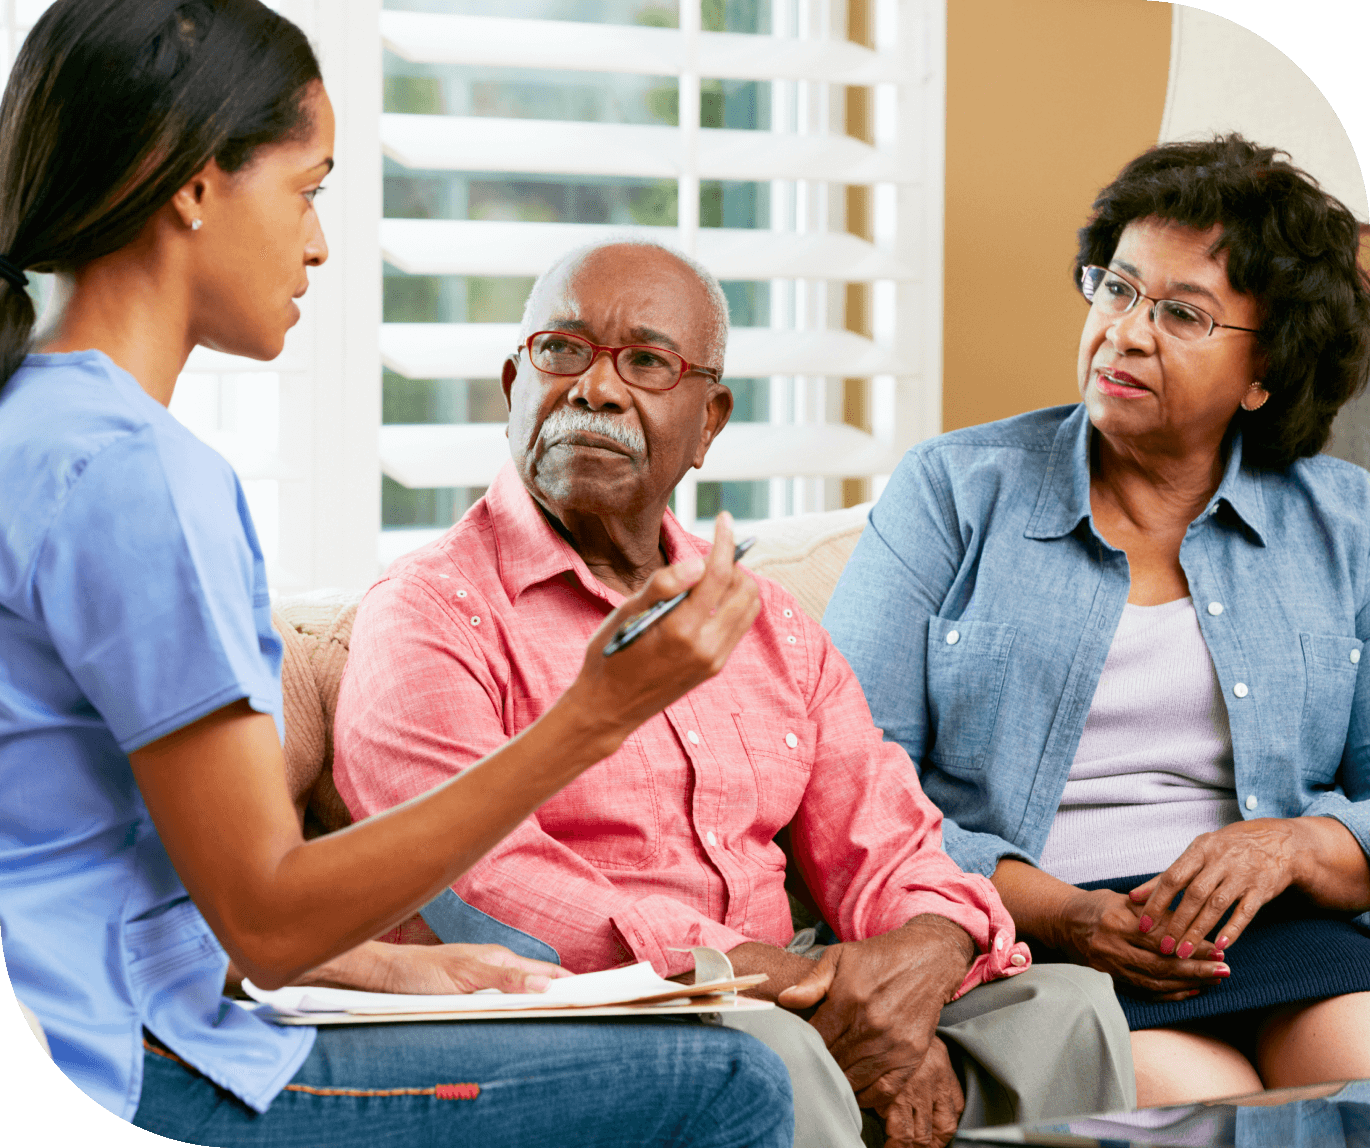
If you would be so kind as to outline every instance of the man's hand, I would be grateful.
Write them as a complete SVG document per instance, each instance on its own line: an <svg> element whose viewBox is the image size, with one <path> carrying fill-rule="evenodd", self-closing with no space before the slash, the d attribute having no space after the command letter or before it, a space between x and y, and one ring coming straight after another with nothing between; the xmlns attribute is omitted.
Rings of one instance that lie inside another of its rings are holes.
<svg viewBox="0 0 1370 1148"><path fill-rule="evenodd" d="M949 1125L952 1132L963 1105L960 1088L935 1031L942 1008L959 988L974 956L974 945L963 929L945 918L925 914L882 936L830 947L807 977L778 995L781 1006L797 1010L819 1005L811 1020L850 1082L861 1106L874 1108L884 1119L894 1145L945 1144L940 1130Z"/></svg>
<svg viewBox="0 0 1370 1148"><path fill-rule="evenodd" d="M762 973L768 977L766 981L744 990L744 995L777 1002L781 992L799 983L812 975L815 969L815 962L807 957L791 953L772 945L761 942L746 942L728 951L728 956L735 974L739 976ZM682 974L682 979L694 974Z"/></svg>
<svg viewBox="0 0 1370 1148"><path fill-rule="evenodd" d="M858 1102L867 1107L874 1107L886 1122L887 1148L942 1148L954 1137L965 1103L961 1087L950 1062L945 1044L934 1036L922 1062L893 1099L883 1104L858 1096Z"/></svg>

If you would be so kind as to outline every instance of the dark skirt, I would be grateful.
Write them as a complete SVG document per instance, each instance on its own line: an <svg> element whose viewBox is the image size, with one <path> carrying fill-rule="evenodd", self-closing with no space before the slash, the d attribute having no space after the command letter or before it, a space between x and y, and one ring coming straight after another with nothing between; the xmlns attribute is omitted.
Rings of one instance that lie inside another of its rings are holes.
<svg viewBox="0 0 1370 1148"><path fill-rule="evenodd" d="M1187 1000L1156 1003L1132 995L1119 987L1118 998L1131 1030L1176 1026L1222 1016L1250 1014L1276 1006L1370 990L1370 939L1344 915L1320 910L1292 891L1279 897L1263 907L1223 957L1233 974ZM1085 883L1079 887L1125 893L1150 879L1153 874Z"/></svg>

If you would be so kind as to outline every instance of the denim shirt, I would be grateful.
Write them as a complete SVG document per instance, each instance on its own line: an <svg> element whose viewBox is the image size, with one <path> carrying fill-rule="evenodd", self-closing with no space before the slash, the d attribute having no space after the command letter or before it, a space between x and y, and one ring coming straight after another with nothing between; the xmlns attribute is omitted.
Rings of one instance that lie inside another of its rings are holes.
<svg viewBox="0 0 1370 1148"><path fill-rule="evenodd" d="M909 450L880 499L832 598L823 622L861 681L877 723L916 762L925 791L944 812L944 848L964 868L989 876L1005 855L1035 864L1048 837L1130 585L1128 558L1095 530L1090 505L1090 424L1083 406L1074 404L946 434ZM1238 433L1217 492L1186 532L1179 555L1230 719L1238 802L1243 818L1319 815L1339 819L1370 852L1370 685L1357 673L1370 618L1370 473L1326 455L1300 460L1282 472L1244 469Z"/></svg>

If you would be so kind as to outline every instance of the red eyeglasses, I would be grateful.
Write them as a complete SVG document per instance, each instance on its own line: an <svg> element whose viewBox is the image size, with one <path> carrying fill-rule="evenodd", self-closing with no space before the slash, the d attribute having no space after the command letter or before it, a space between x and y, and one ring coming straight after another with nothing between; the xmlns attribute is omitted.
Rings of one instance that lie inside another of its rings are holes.
<svg viewBox="0 0 1370 1148"><path fill-rule="evenodd" d="M721 380L721 371L691 363L675 352L652 345L603 346L571 333L557 331L539 331L530 336L525 343L532 363L539 371L556 376L578 376L587 372L600 352L608 353L619 377L628 385L651 391L667 391L677 386L685 374L693 371L707 375L716 382Z"/></svg>

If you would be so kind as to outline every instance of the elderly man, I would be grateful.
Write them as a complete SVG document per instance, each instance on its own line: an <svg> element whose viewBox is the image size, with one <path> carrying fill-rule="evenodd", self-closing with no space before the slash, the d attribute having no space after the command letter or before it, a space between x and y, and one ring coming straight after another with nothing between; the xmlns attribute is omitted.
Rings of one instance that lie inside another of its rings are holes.
<svg viewBox="0 0 1370 1148"><path fill-rule="evenodd" d="M1106 976L1073 965L1030 968L1028 954L989 881L961 872L940 848L940 815L922 794L910 759L875 728L856 678L822 631L780 587L760 579L762 612L721 673L646 724L616 753L539 809L453 888L497 930L476 940L534 937L574 972L646 959L667 976L690 968L690 945L726 950L737 972L769 975L759 992L783 1008L738 1020L783 1055L795 1080L797 1143L831 1148L862 1143L859 1104L881 1114L893 1145L946 1143L963 1111L976 1124L1130 1106L1134 1088L1127 1030ZM357 615L336 726L335 780L356 817L378 813L437 785L525 728L573 677L587 639L613 607L663 565L706 550L666 509L672 490L727 425L733 398L720 379L727 329L727 304L714 278L679 254L645 244L615 244L574 252L540 279L528 301L521 344L503 366L512 460L478 504L441 540L398 562L368 594ZM815 962L785 950L794 935L785 888L786 857L776 838L787 833L794 864L840 941Z"/></svg>

